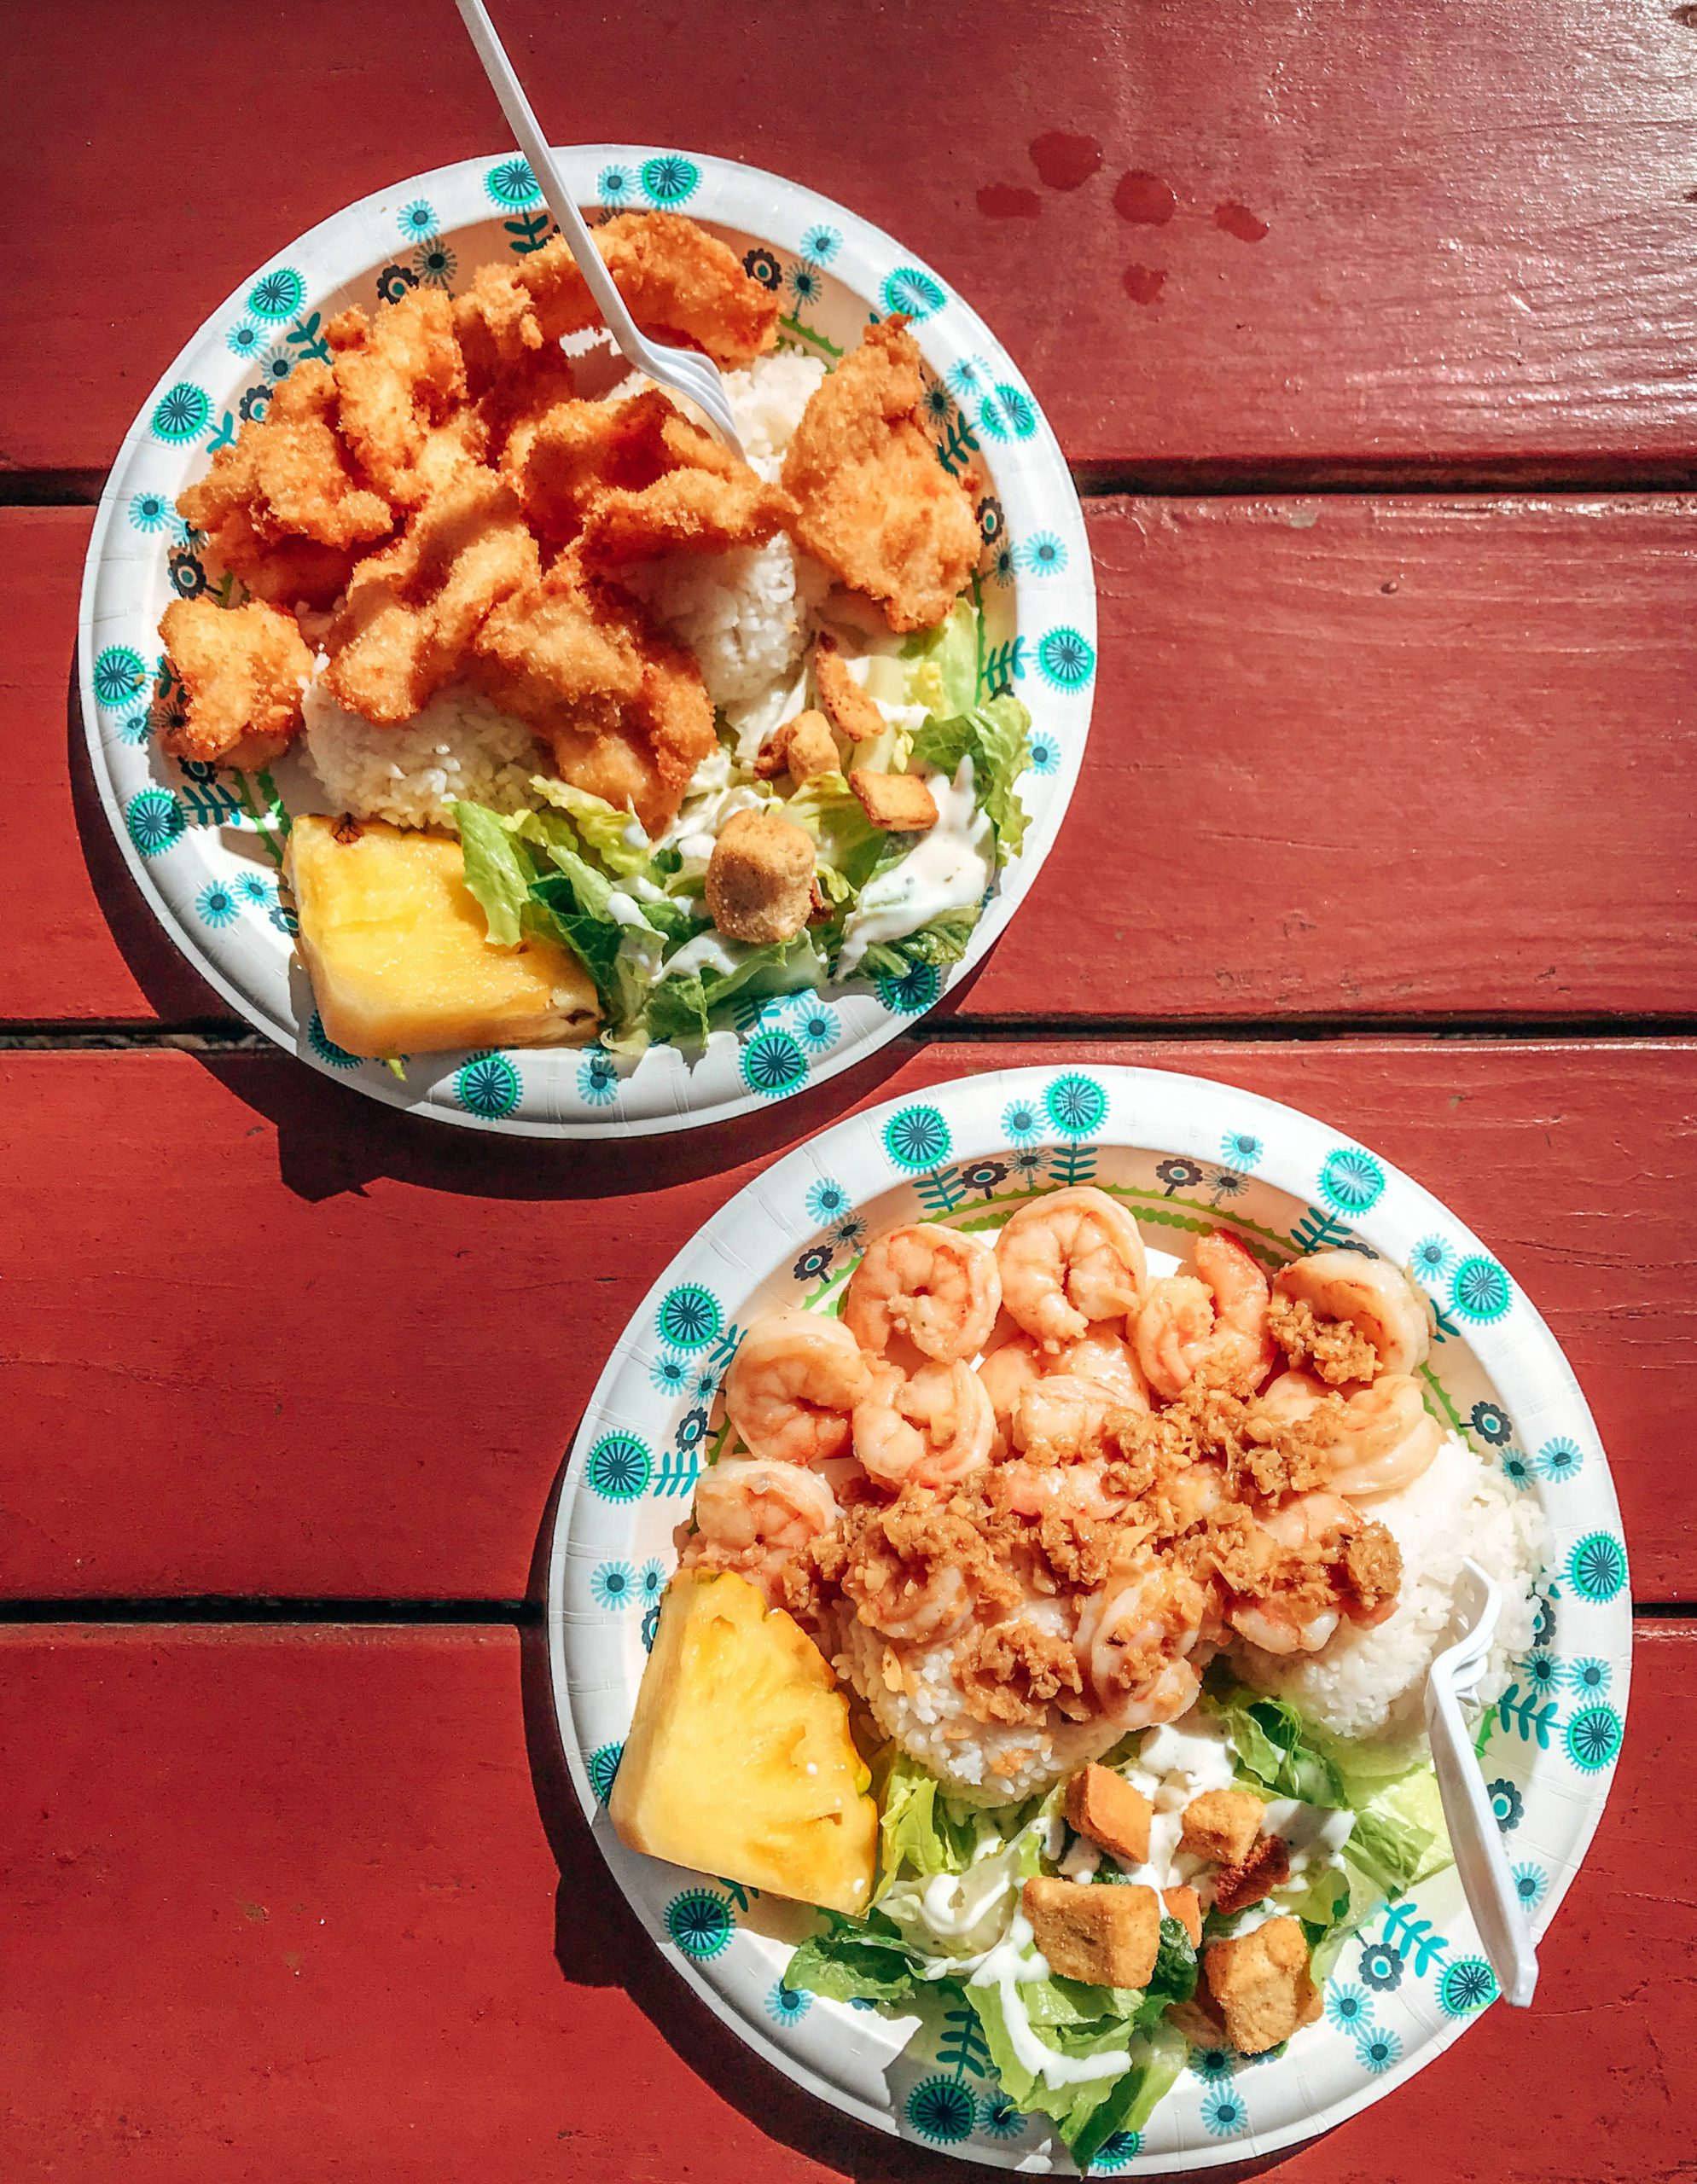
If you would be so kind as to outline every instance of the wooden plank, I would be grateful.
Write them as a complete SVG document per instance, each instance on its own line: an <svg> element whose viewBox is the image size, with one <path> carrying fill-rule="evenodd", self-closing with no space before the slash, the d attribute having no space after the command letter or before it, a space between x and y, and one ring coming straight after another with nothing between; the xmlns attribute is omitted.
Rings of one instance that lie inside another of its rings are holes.
<svg viewBox="0 0 1697 2184"><path fill-rule="evenodd" d="M676 1250L770 1157L863 1102L997 1066L1138 1062L1230 1080L1321 1115L1420 1177L1499 1252L1563 1342L1592 1403L1620 1486L1639 1599L1697 1598L1697 1512L1685 1487L1697 1235L1692 1045L1355 1043L1137 1045L1084 1040L897 1047L853 1076L725 1130L635 1144L534 1145L421 1125L281 1058L150 1052L10 1054L0 1067L0 1293L9 1300L0 1340L0 1516L7 1533L0 1593L13 1598L204 1594L506 1599L526 1591L550 1486L608 1348Z"/></svg>
<svg viewBox="0 0 1697 2184"><path fill-rule="evenodd" d="M1697 498L1506 500L1329 497L1305 500L1114 500L1090 504L1101 599L1101 689L1082 781L1050 865L961 1008L966 1014L1225 1018L1493 1012L1521 1018L1697 1007L1697 739L1690 735L1697 630L1688 610ZM75 809L59 752L75 581L89 520L78 511L0 510L0 570L20 607L0 679L0 915L11 938L0 980L0 1014L15 1019L198 1019L221 1004L164 939L124 869L74 751Z"/></svg>
<svg viewBox="0 0 1697 2184"><path fill-rule="evenodd" d="M531 2184L537 2177L603 2177L612 2184L823 2184L840 2177L936 2183L961 2173L939 2156L886 2140L811 2100L751 2055L686 1993L622 1906L562 1783L543 1679L512 1631L32 1628L0 1629L0 1810L8 1850L0 1879L11 1960L27 1969L0 2001L0 2154L9 2179L74 2175L177 2184L261 2184L341 2174L376 2184ZM1688 1873L1666 1863L1669 1818L1697 1798L1686 1702L1697 1667L1697 1624L1642 1631L1623 1769L1589 1859L1544 1943L1538 2001L1529 2013L1494 2007L1457 2048L1358 2119L1280 2164L1293 2184L1355 2184L1363 2177L1514 2177L1521 2184L1636 2184L1687 2174L1697 2052L1697 1904Z"/></svg>
<svg viewBox="0 0 1697 2184"><path fill-rule="evenodd" d="M1348 0L1281 0L1234 10L1225 35L1215 10L1085 0L1015 14L945 0L882 9L875 27L857 0L821 0L796 55L793 16L774 0L603 14L589 38L567 36L549 0L509 0L502 25L541 113L559 137L626 138L724 153L793 175L898 235L980 310L1024 368L1074 458L1141 462L1399 462L1691 463L1697 267L1690 248L1694 31L1679 7L1603 8L1592 0L1491 0L1363 10ZM0 451L16 469L103 467L148 390L206 313L295 235L362 194L507 142L450 18L428 37L395 38L382 12L301 0L281 48L271 23L220 11L166 49L147 0L114 0L100 9L99 44L128 67L91 81L87 17L41 0L11 9L10 61L31 96L17 102L6 167L15 197L52 172L54 216L15 222L5 241L5 293L28 335L0 358ZM195 159L185 171L180 125L192 116Z"/></svg>

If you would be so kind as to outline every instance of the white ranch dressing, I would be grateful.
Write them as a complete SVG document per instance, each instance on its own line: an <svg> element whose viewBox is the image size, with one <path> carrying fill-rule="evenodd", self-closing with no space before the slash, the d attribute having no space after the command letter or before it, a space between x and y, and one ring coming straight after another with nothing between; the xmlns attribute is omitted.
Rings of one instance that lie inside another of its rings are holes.
<svg viewBox="0 0 1697 2184"><path fill-rule="evenodd" d="M704 970L724 975L735 971L752 955L761 952L756 946L729 938L710 927L689 940L665 961L662 975L668 979ZM824 979L824 966L815 950L797 949L793 959L783 967L784 991L799 991L818 986Z"/></svg>
<svg viewBox="0 0 1697 2184"><path fill-rule="evenodd" d="M974 803L973 761L964 757L952 786L945 787L940 776L930 782L939 810L939 821L899 862L867 884L854 910L845 921L840 976L851 976L869 947L906 938L946 912L976 906L990 884L994 867L991 824Z"/></svg>
<svg viewBox="0 0 1697 2184"><path fill-rule="evenodd" d="M1022 1984L1049 1978L1051 1970L1044 1956L1034 1948L1034 1931L1022 1912L1017 1912L1003 1940L985 1955L971 1977L969 1984L997 1988L1010 2042L1021 2065L1053 2088L1121 2076L1130 2065L1130 2046L1085 2057L1068 2058L1048 2045L1036 2033L1019 1989Z"/></svg>
<svg viewBox="0 0 1697 2184"><path fill-rule="evenodd" d="M921 1898L920 1912L926 1926L939 1939L959 1939L971 1933L1014 1885L1014 1876L1005 1868L1000 1872L976 1864L964 1874L938 1873L928 1883ZM983 1879L975 1887L974 1878L982 1873Z"/></svg>

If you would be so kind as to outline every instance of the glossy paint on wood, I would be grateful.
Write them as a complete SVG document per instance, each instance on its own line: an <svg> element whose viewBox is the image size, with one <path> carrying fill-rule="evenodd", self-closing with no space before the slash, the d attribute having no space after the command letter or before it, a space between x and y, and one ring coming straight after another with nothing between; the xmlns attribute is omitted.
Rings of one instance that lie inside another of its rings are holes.
<svg viewBox="0 0 1697 2184"><path fill-rule="evenodd" d="M1316 1113L1416 1176L1491 1246L1547 1317L1579 1375L1616 1471L1640 1598L1697 1598L1697 1518L1667 1473L1688 1420L1697 1217L1690 1045L1375 1042L1136 1046L1095 1041L893 1047L868 1069L744 1124L642 1145L538 1146L429 1130L276 1057L158 1053L11 1054L0 1060L6 1324L0 1502L9 1536L0 1583L11 1597L210 1594L510 1599L526 1592L548 1494L609 1346L680 1244L774 1153L825 1125L846 1099L879 1100L979 1068L1131 1061L1225 1078Z"/></svg>

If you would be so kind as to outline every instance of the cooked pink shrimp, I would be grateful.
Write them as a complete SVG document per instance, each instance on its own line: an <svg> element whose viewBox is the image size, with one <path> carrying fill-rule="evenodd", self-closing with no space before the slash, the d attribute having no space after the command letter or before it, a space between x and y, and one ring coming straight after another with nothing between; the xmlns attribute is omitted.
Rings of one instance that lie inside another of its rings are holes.
<svg viewBox="0 0 1697 2184"><path fill-rule="evenodd" d="M1036 1465L1015 1459L1006 1464L999 1476L1005 1480L1009 1507L1019 1515L1035 1518L1051 1512L1101 1520L1119 1516L1126 1506L1127 1496L1110 1493L1104 1484L1100 1467L1088 1461L1062 1465Z"/></svg>
<svg viewBox="0 0 1697 2184"><path fill-rule="evenodd" d="M1310 1416L1329 1398L1333 1406L1328 1438L1334 1452L1331 1490L1353 1501L1397 1491L1423 1474L1444 1443L1442 1426L1426 1407L1419 1383L1410 1375L1390 1372L1340 1397L1307 1372L1287 1372L1272 1381L1259 1398L1260 1405L1281 1419L1295 1421Z"/></svg>
<svg viewBox="0 0 1697 2184"><path fill-rule="evenodd" d="M1241 1636L1269 1653L1281 1655L1317 1652L1331 1639L1341 1618L1341 1607L1314 1608L1311 1600L1304 1600L1306 1615L1288 1597L1274 1589L1256 1600L1240 1600L1228 1611L1227 1620ZM1335 1493L1310 1492L1263 1512L1257 1521L1280 1546L1300 1550L1327 1548L1361 1525L1357 1513Z"/></svg>
<svg viewBox="0 0 1697 2184"><path fill-rule="evenodd" d="M726 1412L749 1449L757 1456L797 1464L815 1463L850 1452L850 1413L868 1391L871 1369L850 1331L840 1322L793 1308L768 1313L748 1328L727 1374L724 1388Z"/></svg>
<svg viewBox="0 0 1697 2184"><path fill-rule="evenodd" d="M771 1604L779 1605L778 1583L785 1568L808 1543L828 1531L841 1513L829 1486L818 1472L790 1462L727 1458L709 1467L697 1486L693 1508L698 1530L684 1547L683 1564L736 1571L760 1587Z"/></svg>
<svg viewBox="0 0 1697 2184"><path fill-rule="evenodd" d="M887 1369L877 1374L873 1389L855 1408L852 1416L854 1451L869 1472L887 1484L944 1485L954 1483L988 1461L994 1430L993 1411L982 1382L968 1364L928 1362L906 1380Z"/></svg>
<svg viewBox="0 0 1697 2184"><path fill-rule="evenodd" d="M991 1453L993 1461L1000 1461L1007 1455L1011 1444L1011 1423L1023 1390L1042 1374L1042 1356L1027 1337L1020 1336L1005 1342L985 1356L976 1370L990 1399L994 1421Z"/></svg>
<svg viewBox="0 0 1697 2184"><path fill-rule="evenodd" d="M872 1240L848 1285L841 1316L863 1350L874 1357L885 1355L893 1338L904 1335L927 1357L946 1362L977 1355L991 1333L1001 1306L1001 1280L995 1252L989 1244L939 1224L921 1223L892 1228Z"/></svg>
<svg viewBox="0 0 1697 2184"><path fill-rule="evenodd" d="M1384 1260L1368 1258L1356 1252L1334 1248L1295 1261L1280 1272L1274 1285L1281 1293L1309 1304L1316 1316L1350 1322L1377 1352L1379 1373L1413 1374L1428 1356L1431 1337L1429 1307L1402 1271Z"/></svg>
<svg viewBox="0 0 1697 2184"><path fill-rule="evenodd" d="M1135 1220L1125 1208L1097 1188L1084 1186L1062 1189L1020 1208L1003 1228L997 1247L1006 1310L1049 1353L1084 1338L1095 1322L1121 1318L1136 1308L1147 1284L1147 1268L1143 1244Z"/></svg>
<svg viewBox="0 0 1697 2184"><path fill-rule="evenodd" d="M1060 1350L1046 1366L1046 1371L1096 1381L1113 1392L1122 1408L1146 1413L1151 1409L1148 1386L1131 1347L1125 1339L1106 1326L1096 1326L1088 1335Z"/></svg>
<svg viewBox="0 0 1697 2184"><path fill-rule="evenodd" d="M1194 1702L1200 1680L1187 1657L1194 1648L1209 1608L1208 1594L1191 1576L1171 1563L1146 1562L1136 1569L1113 1573L1105 1586L1083 1602L1076 1639L1080 1658L1105 1718L1128 1730L1177 1718Z"/></svg>
<svg viewBox="0 0 1697 2184"><path fill-rule="evenodd" d="M1269 1283L1242 1244L1221 1230L1201 1236L1195 1247L1195 1275L1174 1275L1154 1282L1130 1329L1138 1362L1152 1389L1167 1399L1176 1398L1200 1375L1236 1395L1252 1394L1271 1368L1276 1353L1268 1327Z"/></svg>
<svg viewBox="0 0 1697 2184"><path fill-rule="evenodd" d="M1062 1463L1097 1444L1108 1416L1128 1408L1117 1393L1099 1382L1067 1374L1049 1374L1027 1385L1020 1393L1009 1427L1013 1447L1037 1461Z"/></svg>

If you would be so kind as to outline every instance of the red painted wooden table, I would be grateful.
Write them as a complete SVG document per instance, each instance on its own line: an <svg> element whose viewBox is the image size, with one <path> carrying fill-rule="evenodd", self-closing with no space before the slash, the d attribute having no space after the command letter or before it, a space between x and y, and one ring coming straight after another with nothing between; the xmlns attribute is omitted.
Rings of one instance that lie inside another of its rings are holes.
<svg viewBox="0 0 1697 2184"><path fill-rule="evenodd" d="M787 171L898 232L977 303L1029 373L1086 494L1102 603L1101 685L1086 777L1050 867L972 987L857 1074L731 1130L619 1150L506 1144L411 1125L260 1045L175 956L131 889L90 792L67 701L89 509L125 425L183 337L252 265L354 195L502 142L451 11L295 5L171 15L137 0L11 9L0 378L0 561L12 609L0 666L0 2177L203 2180L935 2180L965 2173L816 2106L748 2057L671 1978L604 1880L561 1778L539 1656L538 1548L549 1491L609 1340L676 1246L766 1159L854 1103L985 1066L1079 1055L1204 1071L1307 1107L1415 1172L1500 1251L1566 1346L1611 1452L1631 1548L1640 1646L1623 1769L1591 1857L1549 1939L1536 2008L1498 2011L1405 2089L1275 2168L1295 2184L1392 2178L1651 2179L1691 2175L1697 1901L1683 1845L1697 1784L1688 1705L1697 1653L1697 1540L1687 1455L1697 1339L1693 562L1697 542L1697 10L1655 0L1078 0L1028 8L666 0L620 15L505 0L503 25L555 134L694 145Z"/></svg>

